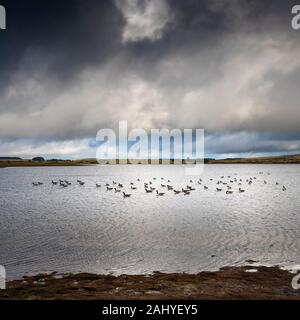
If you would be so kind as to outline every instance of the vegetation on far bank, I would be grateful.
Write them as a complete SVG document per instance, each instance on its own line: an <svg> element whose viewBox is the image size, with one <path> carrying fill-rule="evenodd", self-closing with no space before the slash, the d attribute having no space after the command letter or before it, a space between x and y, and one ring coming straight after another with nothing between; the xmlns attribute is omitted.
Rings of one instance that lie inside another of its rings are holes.
<svg viewBox="0 0 300 320"><path fill-rule="evenodd" d="M169 161L163 160L155 160L151 163L150 160L132 160L128 161L124 160L104 160L99 162L95 159L64 160L55 159L47 160L40 157L36 157L31 160L29 160L18 158L0 158L0 168L7 167L30 167L53 166L82 166L86 165L107 164L141 164L145 165L149 164L178 164L181 162L174 160ZM267 157L240 158L230 159L222 159L218 160L212 159L206 159L203 161L207 164L300 164L300 154L295 155L290 155ZM190 160L184 161L183 159L182 164L191 164L196 163L196 161Z"/></svg>

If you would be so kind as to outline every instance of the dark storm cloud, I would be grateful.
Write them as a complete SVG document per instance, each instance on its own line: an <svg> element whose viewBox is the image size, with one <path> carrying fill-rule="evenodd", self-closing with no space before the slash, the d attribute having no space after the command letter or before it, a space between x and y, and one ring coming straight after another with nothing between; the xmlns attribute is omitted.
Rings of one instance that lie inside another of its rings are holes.
<svg viewBox="0 0 300 320"><path fill-rule="evenodd" d="M122 24L122 16L111 1L51 0L28 0L24 1L16 0L0 1L7 9L7 31L0 34L1 43L0 58L1 78L2 88L10 77L20 68L28 72L34 73L36 69L46 67L50 75L64 80L73 76L83 68L89 65L105 63L118 46Z"/></svg>
<svg viewBox="0 0 300 320"><path fill-rule="evenodd" d="M46 141L54 148L64 141L71 141L73 152L80 152L72 146L74 141L94 137L99 128L115 126L119 120L127 119L132 127L202 128L220 133L213 139L208 138L215 153L279 150L291 150L296 148L299 128L300 112L298 104L300 100L300 32L291 29L291 9L296 1L266 0L188 0L184 1L166 0L121 0L109 1L87 0L25 0L0 0L7 10L7 30L0 33L0 137L10 151L15 140L28 139L30 147ZM238 143L243 136L243 145ZM263 132L270 132L271 138ZM70 144L65 149L70 150Z"/></svg>
<svg viewBox="0 0 300 320"><path fill-rule="evenodd" d="M266 154L283 153L287 154L300 152L300 133L278 134L263 132L264 133L256 132L250 132L240 131L238 132L233 132L211 133L206 135L206 153L215 155L222 154L257 154L255 153Z"/></svg>

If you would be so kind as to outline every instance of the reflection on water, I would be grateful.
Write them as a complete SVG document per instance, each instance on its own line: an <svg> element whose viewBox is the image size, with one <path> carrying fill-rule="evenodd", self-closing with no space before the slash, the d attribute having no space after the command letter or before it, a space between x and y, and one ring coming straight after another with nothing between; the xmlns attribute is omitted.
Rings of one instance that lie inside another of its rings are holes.
<svg viewBox="0 0 300 320"><path fill-rule="evenodd" d="M202 175L203 185L195 184L199 177L187 177L182 166L123 166L52 167L36 168L10 168L0 169L0 264L5 266L9 278L21 277L26 273L32 273L54 271L62 272L127 273L149 273L156 270L164 272L198 272L202 270L213 270L228 265L240 265L250 258L264 264L300 264L300 200L298 195L300 178L299 165L206 165ZM145 193L142 183L151 180L156 187L168 179L177 190L189 184L197 188L189 195L175 195L173 191L165 191L165 196L156 197L154 193ZM105 190L105 184L114 180L124 184L126 192L132 193L132 197L124 199L121 193ZM222 185L223 192L216 192L216 183L222 176L233 188L233 194L225 194L226 186ZM52 185L51 180L70 180L73 184L66 188ZM239 194L237 183L229 183L234 178L243 179L241 187L247 191ZM36 187L32 186L32 181L42 181L43 185ZM251 177L257 177L251 185L244 182ZM130 190L131 180L137 186L137 190ZM84 181L85 185L81 186L77 183L77 179ZM102 188L96 188L95 183L101 184ZM281 191L284 184L288 191ZM209 190L204 190L203 184L207 185Z"/></svg>

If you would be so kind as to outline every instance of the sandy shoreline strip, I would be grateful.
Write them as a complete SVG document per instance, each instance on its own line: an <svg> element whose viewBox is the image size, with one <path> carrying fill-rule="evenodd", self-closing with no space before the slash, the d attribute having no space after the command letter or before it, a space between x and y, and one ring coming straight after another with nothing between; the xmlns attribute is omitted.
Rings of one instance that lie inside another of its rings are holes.
<svg viewBox="0 0 300 320"><path fill-rule="evenodd" d="M296 275L276 267L262 267L247 266L243 267L226 267L216 272L202 272L195 274L174 273L170 274L156 272L151 275L122 275L118 276L89 274L85 273L60 275L56 273L26 277L21 280L7 282L7 290L0 290L0 299L29 299L34 300L47 299L82 299L86 300L97 299L101 300L110 299L290 299L300 299L300 290L293 289L291 284L292 278Z"/></svg>

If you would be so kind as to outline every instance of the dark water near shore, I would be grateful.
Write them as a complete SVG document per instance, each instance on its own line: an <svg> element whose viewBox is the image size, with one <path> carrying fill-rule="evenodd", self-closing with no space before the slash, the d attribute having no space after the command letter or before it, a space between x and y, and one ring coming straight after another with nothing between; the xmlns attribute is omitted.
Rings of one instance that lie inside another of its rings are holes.
<svg viewBox="0 0 300 320"><path fill-rule="evenodd" d="M156 270L164 272L198 272L204 270L215 270L220 267L243 265L248 258L264 264L300 265L300 199L299 195L300 175L299 165L206 165L201 177L209 189L205 191L202 186L195 183L199 177L186 176L182 166L123 166L52 167L34 168L10 168L0 169L0 264L6 266L8 278L19 278L26 273L36 273L54 271L62 272L125 273L149 273ZM157 197L153 194L146 194L143 188L143 181L149 181L153 177L159 178L152 184L157 185L164 183L159 177L172 180L171 184L177 188L191 184L197 189L188 196L176 195L171 191L167 191L164 197ZM121 194L106 190L103 185L114 180L123 183L126 191L133 193L130 198L124 200ZM224 184L222 193L216 191L216 181L224 175L224 180L232 185L234 193L226 195ZM51 180L67 179L73 184L66 188L51 185ZM245 189L246 193L237 193L238 185L229 181L235 177L243 180L241 187ZM251 186L244 182L251 177L257 177ZM44 185L36 187L32 186L32 181L42 181ZM129 190L131 180L137 185L137 190ZM84 186L79 186L75 180L80 179L86 182ZM103 186L97 190L94 183L99 183ZM282 185L286 185L287 191L282 191Z"/></svg>

